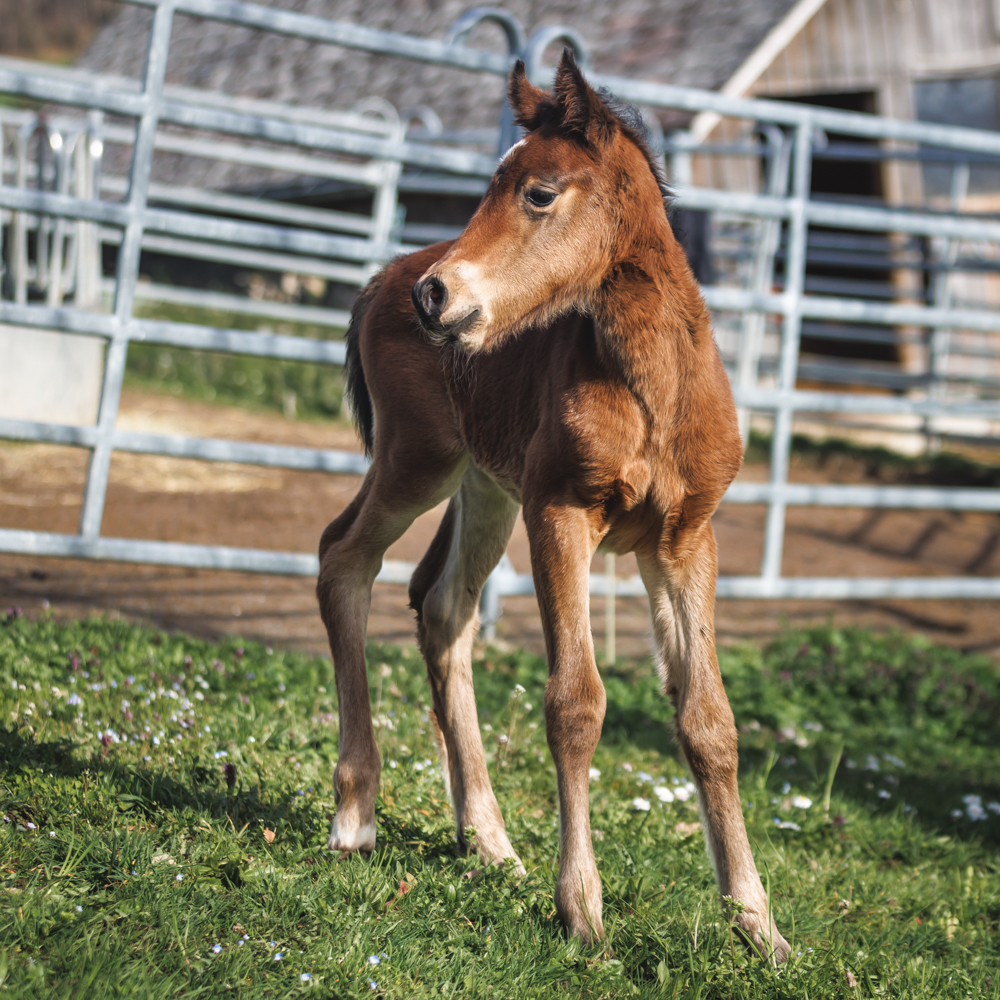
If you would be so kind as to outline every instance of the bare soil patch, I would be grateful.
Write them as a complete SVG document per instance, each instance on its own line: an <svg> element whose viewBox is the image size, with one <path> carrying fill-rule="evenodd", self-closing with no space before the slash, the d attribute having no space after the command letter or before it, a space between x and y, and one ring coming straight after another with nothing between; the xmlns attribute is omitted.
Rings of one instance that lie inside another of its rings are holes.
<svg viewBox="0 0 1000 1000"><path fill-rule="evenodd" d="M236 633L268 643L321 652L327 647L310 579L3 555L0 559L0 602L36 612L47 606L59 617L108 612L207 637ZM359 478L117 453L113 461L103 531L105 535L314 552L323 527L345 507L358 488ZM883 575L996 574L1000 571L1000 518L990 514L793 508L789 511L783 572L790 575ZM993 601L925 601L859 602L722 600L717 605L717 634L722 643L765 639L785 626L822 622L920 630L936 641L992 652L1000 651L1000 619ZM150 394L124 394L120 425L137 430L359 450L353 429L345 424L286 420L274 415ZM2 443L0 447L0 526L72 533L77 529L87 458L82 449ZM726 504L714 518L723 574L753 574L759 569L765 508ZM405 587L377 585L368 633L374 639L405 643L413 640L413 617L406 605ZM507 599L497 635L506 642L541 651L542 633L534 598ZM648 652L649 616L645 600L620 599L617 607L618 655L641 656ZM424 514L386 556L416 562L430 543L444 506ZM796 460L792 475L796 481L866 482L863 469L848 461L820 470ZM508 552L518 571L531 570L526 536L519 520ZM592 612L596 645L603 649L604 599L594 598ZM740 474L749 481L766 478L766 466L750 463ZM637 571L632 557L618 559L618 573L624 577ZM595 557L594 572L603 572L603 559Z"/></svg>

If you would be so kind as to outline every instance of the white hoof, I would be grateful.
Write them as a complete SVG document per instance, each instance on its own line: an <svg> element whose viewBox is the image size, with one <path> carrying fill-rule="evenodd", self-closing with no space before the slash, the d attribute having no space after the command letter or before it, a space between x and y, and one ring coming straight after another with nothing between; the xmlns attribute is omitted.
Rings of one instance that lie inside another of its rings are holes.
<svg viewBox="0 0 1000 1000"><path fill-rule="evenodd" d="M332 824L328 847L331 851L350 852L359 850L370 851L374 850L376 839L376 828L374 824L367 824L359 826L343 822L338 827L338 817L335 817Z"/></svg>

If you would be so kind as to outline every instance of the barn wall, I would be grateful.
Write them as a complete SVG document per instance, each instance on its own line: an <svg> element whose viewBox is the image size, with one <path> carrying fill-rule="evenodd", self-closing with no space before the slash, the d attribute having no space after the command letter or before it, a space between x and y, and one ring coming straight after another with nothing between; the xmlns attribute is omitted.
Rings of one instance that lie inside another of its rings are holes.
<svg viewBox="0 0 1000 1000"><path fill-rule="evenodd" d="M878 114L900 118L914 118L914 83L921 80L1000 74L1000 4L995 0L829 0L784 50L751 89L752 96L787 96L873 90ZM1000 278L993 274L980 276L961 273L950 278L954 304L990 308L1000 307ZM883 186L888 202L896 204L913 204L925 201L921 173L915 164L887 163L883 169ZM996 211L1000 206L1000 196L993 194L965 198L965 211ZM901 269L892 276L903 302L916 292L914 272ZM919 347L903 351L903 368L920 371L925 361ZM974 336L957 330L952 336L957 339Z"/></svg>
<svg viewBox="0 0 1000 1000"><path fill-rule="evenodd" d="M752 88L753 96L784 96L869 90L875 92L877 113L898 118L914 118L913 83L917 80L1000 71L1000 26L995 21L992 0L829 0L778 57ZM885 169L884 188L891 203L913 203L923 200L920 173L915 167L893 164Z"/></svg>

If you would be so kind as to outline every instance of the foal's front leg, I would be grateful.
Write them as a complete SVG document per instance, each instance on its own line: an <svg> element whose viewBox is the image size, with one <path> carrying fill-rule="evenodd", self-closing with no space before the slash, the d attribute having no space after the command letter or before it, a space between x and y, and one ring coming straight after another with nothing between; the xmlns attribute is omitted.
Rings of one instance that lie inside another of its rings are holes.
<svg viewBox="0 0 1000 1000"><path fill-rule="evenodd" d="M556 908L571 933L589 943L603 936L601 883L593 852L589 811L589 769L600 734L607 702L604 687L596 667L589 617L589 566L592 554L591 527L586 512L570 506L533 504L526 499L524 515L530 541L533 574L545 634L549 673L544 702L547 738L556 768L560 811L560 866L555 895Z"/></svg>
<svg viewBox="0 0 1000 1000"><path fill-rule="evenodd" d="M755 865L744 824L737 783L737 732L718 666L714 640L714 603L716 576L716 547L710 522L705 522L675 542L673 559L661 554L637 556L642 577L650 598L656 642L664 688L675 704L677 737L698 787L708 852L715 869L720 895L741 902L746 908L733 919L758 954L783 963L791 950L770 916L768 900Z"/></svg>

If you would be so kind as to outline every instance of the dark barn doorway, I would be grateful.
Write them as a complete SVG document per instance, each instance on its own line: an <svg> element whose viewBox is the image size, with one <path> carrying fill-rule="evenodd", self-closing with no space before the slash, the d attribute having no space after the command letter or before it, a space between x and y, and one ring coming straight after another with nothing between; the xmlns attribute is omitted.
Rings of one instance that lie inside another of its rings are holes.
<svg viewBox="0 0 1000 1000"><path fill-rule="evenodd" d="M900 250L886 235L842 228L811 226L808 235L805 287L806 294L865 299L882 303L899 297L893 282L894 259ZM895 327L806 320L802 321L800 377L818 381L886 383L873 371L865 372L864 362L898 365L902 359ZM828 131L825 148L818 145L813 155L810 194L815 200L882 206L886 202L878 140ZM869 91L796 95L782 99L804 104L871 115L877 112L875 92ZM778 279L782 284L786 245L784 241L776 262ZM832 359L842 359L848 366L837 366Z"/></svg>

